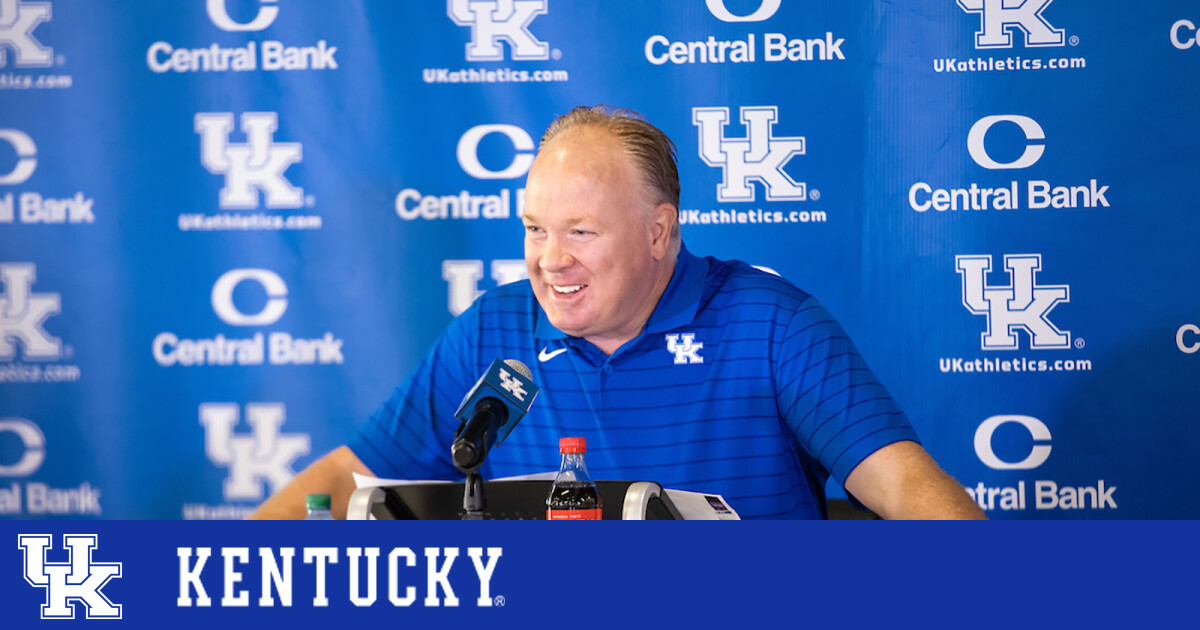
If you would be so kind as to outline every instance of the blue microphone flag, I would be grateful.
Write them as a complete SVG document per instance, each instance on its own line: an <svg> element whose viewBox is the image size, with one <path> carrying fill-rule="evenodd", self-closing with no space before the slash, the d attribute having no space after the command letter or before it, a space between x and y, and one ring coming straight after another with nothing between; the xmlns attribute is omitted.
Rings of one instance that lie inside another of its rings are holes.
<svg viewBox="0 0 1200 630"><path fill-rule="evenodd" d="M496 444L501 444L517 423L528 411L540 388L527 376L528 368L518 361L510 360L512 364L500 359L496 359L472 389L467 393L455 414L456 418L463 422L468 420L478 403L485 398L494 398L505 404L509 412L506 420L497 430Z"/></svg>

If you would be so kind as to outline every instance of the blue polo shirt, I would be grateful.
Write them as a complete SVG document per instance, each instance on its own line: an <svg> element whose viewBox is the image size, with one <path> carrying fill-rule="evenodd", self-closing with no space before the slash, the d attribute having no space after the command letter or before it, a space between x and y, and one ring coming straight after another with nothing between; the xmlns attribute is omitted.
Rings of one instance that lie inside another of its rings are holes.
<svg viewBox="0 0 1200 630"><path fill-rule="evenodd" d="M485 479L556 470L559 464L558 439L565 436L586 437L588 468L595 479L652 480L668 487L723 495L743 518L823 518L825 481L831 473L840 483L866 457L886 444L917 438L904 414L867 366L842 328L815 299L783 279L739 262L696 257L683 248L671 280L641 335L608 356L584 339L566 335L551 325L526 280L488 291L446 329L416 369L348 444L352 450L377 476L392 478L461 480L448 455L459 421L453 416L458 404L496 357L525 362L541 390L530 411L503 443L491 451L481 470Z"/></svg>

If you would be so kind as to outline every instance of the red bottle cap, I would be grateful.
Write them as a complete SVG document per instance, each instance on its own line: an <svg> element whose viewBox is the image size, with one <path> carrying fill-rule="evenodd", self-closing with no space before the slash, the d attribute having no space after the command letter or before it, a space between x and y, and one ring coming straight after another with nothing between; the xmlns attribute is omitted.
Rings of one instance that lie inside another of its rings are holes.
<svg viewBox="0 0 1200 630"><path fill-rule="evenodd" d="M587 452L586 441L584 437L565 437L560 439L560 454L581 454Z"/></svg>

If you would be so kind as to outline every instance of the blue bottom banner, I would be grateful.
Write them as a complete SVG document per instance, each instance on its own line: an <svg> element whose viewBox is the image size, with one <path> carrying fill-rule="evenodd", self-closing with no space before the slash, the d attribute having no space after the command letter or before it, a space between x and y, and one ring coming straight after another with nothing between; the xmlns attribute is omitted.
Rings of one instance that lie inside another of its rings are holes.
<svg viewBox="0 0 1200 630"><path fill-rule="evenodd" d="M825 523L819 522L704 523L368 522L251 523L30 521L0 523L0 588L4 594L3 627L29 627L42 620L112 621L98 624L153 628L265 627L267 623L309 628L378 623L399 627L515 627L529 624L598 627L690 624L702 627L778 621L801 628L816 623L851 627L911 621L929 627L1115 627L1192 619L1190 599L1197 589L1197 526L1190 522Z"/></svg>

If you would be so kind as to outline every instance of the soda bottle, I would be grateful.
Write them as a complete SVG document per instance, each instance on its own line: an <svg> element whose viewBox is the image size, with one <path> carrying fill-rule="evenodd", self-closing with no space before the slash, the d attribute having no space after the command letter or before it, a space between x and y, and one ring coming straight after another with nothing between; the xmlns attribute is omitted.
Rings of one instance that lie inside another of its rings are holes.
<svg viewBox="0 0 1200 630"><path fill-rule="evenodd" d="M559 471L552 485L547 501L547 520L600 520L602 516L602 500L597 486L591 479L585 464L586 442L584 437L566 437L560 439L560 451L562 458Z"/></svg>
<svg viewBox="0 0 1200 630"><path fill-rule="evenodd" d="M304 520L334 520L331 511L331 496L328 494L308 494L306 497L306 504L307 514Z"/></svg>

